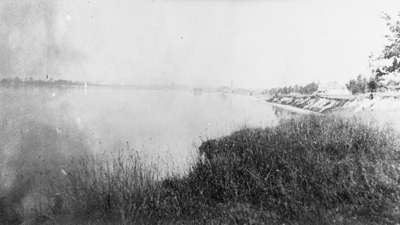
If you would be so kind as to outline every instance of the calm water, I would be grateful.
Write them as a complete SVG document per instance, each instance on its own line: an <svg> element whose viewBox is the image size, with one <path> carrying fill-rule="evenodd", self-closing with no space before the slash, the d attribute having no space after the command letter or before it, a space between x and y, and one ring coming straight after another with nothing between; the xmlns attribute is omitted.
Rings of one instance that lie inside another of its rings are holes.
<svg viewBox="0 0 400 225"><path fill-rule="evenodd" d="M235 130L245 127L262 127L274 125L282 113L266 103L249 96L225 95L218 93L209 93L195 94L190 91L115 90L109 89L89 88L88 90L78 89L4 89L0 91L1 110L0 115L1 135L0 142L3 155L12 155L13 148L31 148L46 154L47 151L59 151L71 153L82 151L88 151L97 153L110 152L115 152L119 149L125 149L136 150L149 160L178 168L185 168L190 161L195 155L194 150L201 144L202 140L224 136Z"/></svg>

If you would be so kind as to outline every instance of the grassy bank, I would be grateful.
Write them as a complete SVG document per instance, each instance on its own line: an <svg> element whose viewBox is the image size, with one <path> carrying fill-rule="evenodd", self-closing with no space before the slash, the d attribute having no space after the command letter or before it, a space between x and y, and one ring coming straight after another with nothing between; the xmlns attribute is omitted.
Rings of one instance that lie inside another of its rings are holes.
<svg viewBox="0 0 400 225"><path fill-rule="evenodd" d="M41 179L37 172L35 179L39 180L22 201L16 202L9 197L0 198L0 215L4 221L18 223L24 220L34 224L290 224L394 224L400 221L397 207L400 195L399 162L399 138L397 133L388 128L380 128L366 124L356 119L345 119L333 117L305 116L299 118L282 121L278 126L264 129L243 129L223 138L204 142L199 149L200 156L189 172L183 177L173 176L160 180L153 170L144 168L138 157L120 154L115 156L113 161L104 162L93 157L81 157L70 161L61 173L52 177L53 171L46 173Z"/></svg>

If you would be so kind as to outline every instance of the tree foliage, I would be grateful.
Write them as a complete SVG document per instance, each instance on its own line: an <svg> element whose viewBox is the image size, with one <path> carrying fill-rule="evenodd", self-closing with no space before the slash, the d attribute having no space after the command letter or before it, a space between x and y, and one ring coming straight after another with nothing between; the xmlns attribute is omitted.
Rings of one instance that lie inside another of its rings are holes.
<svg viewBox="0 0 400 225"><path fill-rule="evenodd" d="M376 92L378 88L378 84L376 80L377 79L371 78L367 85L369 93L370 92Z"/></svg>
<svg viewBox="0 0 400 225"><path fill-rule="evenodd" d="M373 74L378 82L383 79L384 76L390 74L400 72L400 13L394 18L389 15L385 13L382 18L386 21L386 25L388 29L388 34L385 35L386 43L381 53L376 57L371 56L370 63L372 70Z"/></svg>
<svg viewBox="0 0 400 225"><path fill-rule="evenodd" d="M350 80L345 86L354 94L370 92L374 92L381 88L386 89L394 82L390 81L395 78L400 71L400 13L394 18L387 14L383 14L383 18L386 22L386 25L388 29L388 33L389 34L385 35L386 40L386 44L381 52L378 56L370 56L370 66L372 70L372 77L368 80L360 75L355 79ZM394 76L386 76L388 75L396 75Z"/></svg>
<svg viewBox="0 0 400 225"><path fill-rule="evenodd" d="M346 85L347 89L353 94L360 94L368 92L375 92L378 88L378 83L375 78L370 78L368 81L367 78L362 76L363 75L358 75L356 79L351 79Z"/></svg>
<svg viewBox="0 0 400 225"><path fill-rule="evenodd" d="M358 75L356 79L353 79L349 81L346 85L347 89L353 93L351 94L365 93L367 90L368 86L368 82L366 78L361 76L362 75Z"/></svg>
<svg viewBox="0 0 400 225"><path fill-rule="evenodd" d="M303 86L298 85L281 87L282 88L273 88L267 91L269 94L274 95L285 95L294 93L303 94L311 94L318 90L319 86L318 83L314 82L312 82Z"/></svg>
<svg viewBox="0 0 400 225"><path fill-rule="evenodd" d="M381 57L386 58L384 59L389 59L393 57L399 57L400 55L400 22L399 18L395 19L394 19L390 16L388 14L384 14L383 17L386 21L386 24L388 28L389 32L389 34L385 35L386 40L387 38L387 43L385 46ZM391 69L399 69L400 65L397 61L394 63L395 67ZM400 14L397 16L400 17Z"/></svg>

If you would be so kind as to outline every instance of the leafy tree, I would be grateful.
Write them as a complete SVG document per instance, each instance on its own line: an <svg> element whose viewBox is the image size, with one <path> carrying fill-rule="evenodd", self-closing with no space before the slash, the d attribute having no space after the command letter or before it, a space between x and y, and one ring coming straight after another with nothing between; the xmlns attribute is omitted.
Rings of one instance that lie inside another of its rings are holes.
<svg viewBox="0 0 400 225"><path fill-rule="evenodd" d="M316 82L311 82L313 83L310 83L306 85L302 88L302 93L305 94L311 94L318 90L319 86Z"/></svg>
<svg viewBox="0 0 400 225"><path fill-rule="evenodd" d="M373 74L375 77L375 82L377 82L377 87L382 86L378 83L383 80L385 75L391 74L395 73L400 72L400 14L395 18L393 18L389 15L384 13L383 18L386 22L387 27L389 32L385 37L387 42L384 47L380 55L376 57L371 57L370 61L372 69Z"/></svg>
<svg viewBox="0 0 400 225"><path fill-rule="evenodd" d="M376 80L372 78L371 78L367 85L368 87L368 91L371 92L376 92L378 87L378 84Z"/></svg>
<svg viewBox="0 0 400 225"><path fill-rule="evenodd" d="M352 94L366 93L368 86L368 82L366 78L361 75L358 75L356 79L353 79L349 81L346 85L347 89L352 92Z"/></svg>
<svg viewBox="0 0 400 225"><path fill-rule="evenodd" d="M389 30L389 34L385 35L386 38L388 42L385 46L383 52L382 57L386 59L389 59L393 57L399 57L400 55L400 22L397 18L397 21L387 14L384 14L383 17L386 21L386 24ZM395 62L394 60L391 70L397 70L400 66L397 62L397 58ZM400 17L400 14L397 16Z"/></svg>

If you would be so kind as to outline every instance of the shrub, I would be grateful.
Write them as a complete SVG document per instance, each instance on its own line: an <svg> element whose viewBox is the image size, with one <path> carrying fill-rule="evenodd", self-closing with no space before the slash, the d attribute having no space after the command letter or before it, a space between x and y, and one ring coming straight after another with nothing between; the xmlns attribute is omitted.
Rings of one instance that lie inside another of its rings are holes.
<svg viewBox="0 0 400 225"><path fill-rule="evenodd" d="M357 210L366 210L370 213L380 213L399 200L399 166L398 139L397 134L388 128L382 129L363 123L356 119L346 119L331 117L307 116L299 119L292 119L282 122L276 127L261 129L247 129L236 132L229 136L220 139L207 141L201 145L200 150L204 158L198 161L185 181L190 190L209 204L236 202L246 202L259 207L273 209L279 212L280 216L322 215L325 211L350 205Z"/></svg>
<svg viewBox="0 0 400 225"><path fill-rule="evenodd" d="M351 94L355 94L366 93L367 90L368 92L368 82L366 78L364 76L364 78L360 75L358 75L356 79L353 79L349 81L346 85L347 89L353 93Z"/></svg>
<svg viewBox="0 0 400 225"><path fill-rule="evenodd" d="M89 216L96 219L104 219L124 222L133 220L148 219L157 212L156 207L159 199L160 188L156 172L154 170L145 167L138 154L127 154L120 152L113 156L111 160L98 159L89 156L84 158L82 157L71 161L70 166L66 173L65 179L61 184L54 187L53 192L59 193L63 203L62 207L59 211L65 214L74 215L75 217L86 218Z"/></svg>

